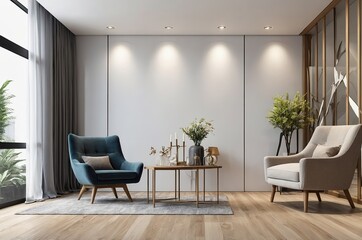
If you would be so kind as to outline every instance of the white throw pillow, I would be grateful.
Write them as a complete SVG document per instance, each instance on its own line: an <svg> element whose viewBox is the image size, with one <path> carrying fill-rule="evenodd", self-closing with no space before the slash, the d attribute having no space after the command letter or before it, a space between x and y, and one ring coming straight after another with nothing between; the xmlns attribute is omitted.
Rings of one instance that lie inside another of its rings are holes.
<svg viewBox="0 0 362 240"><path fill-rule="evenodd" d="M312 155L312 157L332 157L338 154L341 146L330 146L322 145L318 144L314 151Z"/></svg>
<svg viewBox="0 0 362 240"><path fill-rule="evenodd" d="M110 162L109 156L82 156L82 158L86 164L90 165L91 166L96 170L113 170L113 168Z"/></svg>

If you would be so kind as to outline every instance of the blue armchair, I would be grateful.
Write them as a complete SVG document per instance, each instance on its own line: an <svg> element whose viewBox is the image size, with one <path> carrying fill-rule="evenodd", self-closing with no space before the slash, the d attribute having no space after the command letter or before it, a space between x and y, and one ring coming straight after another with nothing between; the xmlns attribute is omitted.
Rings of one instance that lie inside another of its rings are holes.
<svg viewBox="0 0 362 240"><path fill-rule="evenodd" d="M83 137L70 133L68 136L68 143L71 166L78 181L82 186L78 199L79 201L86 189L92 189L91 202L93 204L98 188L111 188L116 198L118 198L116 190L117 187L121 187L127 195L130 201L133 201L127 187L127 184L132 183L139 183L143 169L143 163L137 162L130 162L125 159L123 155L118 136L102 137ZM90 165L84 162L82 156L91 156L93 157L108 156L113 169L111 170L96 170Z"/></svg>

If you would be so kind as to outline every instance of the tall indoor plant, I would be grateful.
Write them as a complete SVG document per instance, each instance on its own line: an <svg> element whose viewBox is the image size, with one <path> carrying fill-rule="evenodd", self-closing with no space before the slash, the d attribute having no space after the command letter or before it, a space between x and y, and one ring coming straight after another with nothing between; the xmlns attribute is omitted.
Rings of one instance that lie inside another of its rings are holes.
<svg viewBox="0 0 362 240"><path fill-rule="evenodd" d="M281 137L285 138L284 139L288 156L290 153L290 148L292 136L294 131L299 129L313 122L313 118L309 117L310 108L306 100L302 97L298 91L293 99L289 99L288 93L284 96L280 96L274 97L274 101L272 110L269 113L267 117L269 121L273 126L275 128L279 128L281 131ZM280 141L279 144L280 147Z"/></svg>
<svg viewBox="0 0 362 240"><path fill-rule="evenodd" d="M187 127L182 128L182 130L194 143L194 145L189 148L189 161L190 165L194 165L198 164L198 162L203 165L204 151L203 145L202 147L201 145L202 141L207 137L209 133L213 132L214 128L211 122L212 121L207 121L203 118L199 119L196 119Z"/></svg>

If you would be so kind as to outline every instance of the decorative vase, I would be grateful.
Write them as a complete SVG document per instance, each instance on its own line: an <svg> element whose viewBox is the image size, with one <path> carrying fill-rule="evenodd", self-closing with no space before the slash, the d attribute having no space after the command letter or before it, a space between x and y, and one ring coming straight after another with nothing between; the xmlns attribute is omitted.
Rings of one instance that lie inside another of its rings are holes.
<svg viewBox="0 0 362 240"><path fill-rule="evenodd" d="M157 165L162 166L168 166L170 165L170 161L168 157L165 155L161 156L159 156L157 163Z"/></svg>
<svg viewBox="0 0 362 240"><path fill-rule="evenodd" d="M189 165L204 165L204 150L203 146L198 146L194 145L189 148Z"/></svg>

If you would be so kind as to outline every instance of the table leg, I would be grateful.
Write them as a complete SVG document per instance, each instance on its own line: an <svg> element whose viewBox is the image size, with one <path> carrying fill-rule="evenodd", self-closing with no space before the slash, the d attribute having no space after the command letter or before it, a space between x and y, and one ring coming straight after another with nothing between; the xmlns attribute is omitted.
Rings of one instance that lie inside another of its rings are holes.
<svg viewBox="0 0 362 240"><path fill-rule="evenodd" d="M155 207L155 203L156 199L155 193L156 189L155 190L156 186L156 170L153 169L152 172L152 193L153 207Z"/></svg>
<svg viewBox="0 0 362 240"><path fill-rule="evenodd" d="M196 205L198 209L199 205L199 169L197 169L196 172L196 177L195 181L196 187L195 185L196 191Z"/></svg>
<svg viewBox="0 0 362 240"><path fill-rule="evenodd" d="M219 204L219 168L217 168L217 204Z"/></svg>
<svg viewBox="0 0 362 240"><path fill-rule="evenodd" d="M192 170L191 172L192 176L193 181L194 179L195 187L194 189L195 193L196 196L196 170Z"/></svg>
<svg viewBox="0 0 362 240"><path fill-rule="evenodd" d="M147 169L147 203L149 203L149 169Z"/></svg>
<svg viewBox="0 0 362 240"><path fill-rule="evenodd" d="M203 169L203 200L205 203L205 169Z"/></svg>
<svg viewBox="0 0 362 240"><path fill-rule="evenodd" d="M180 170L176 170L178 171L178 199L180 202Z"/></svg>
<svg viewBox="0 0 362 240"><path fill-rule="evenodd" d="M174 194L175 196L174 197L176 202L177 198L177 170L174 170L174 174L175 178L174 183L175 185L174 190Z"/></svg>

